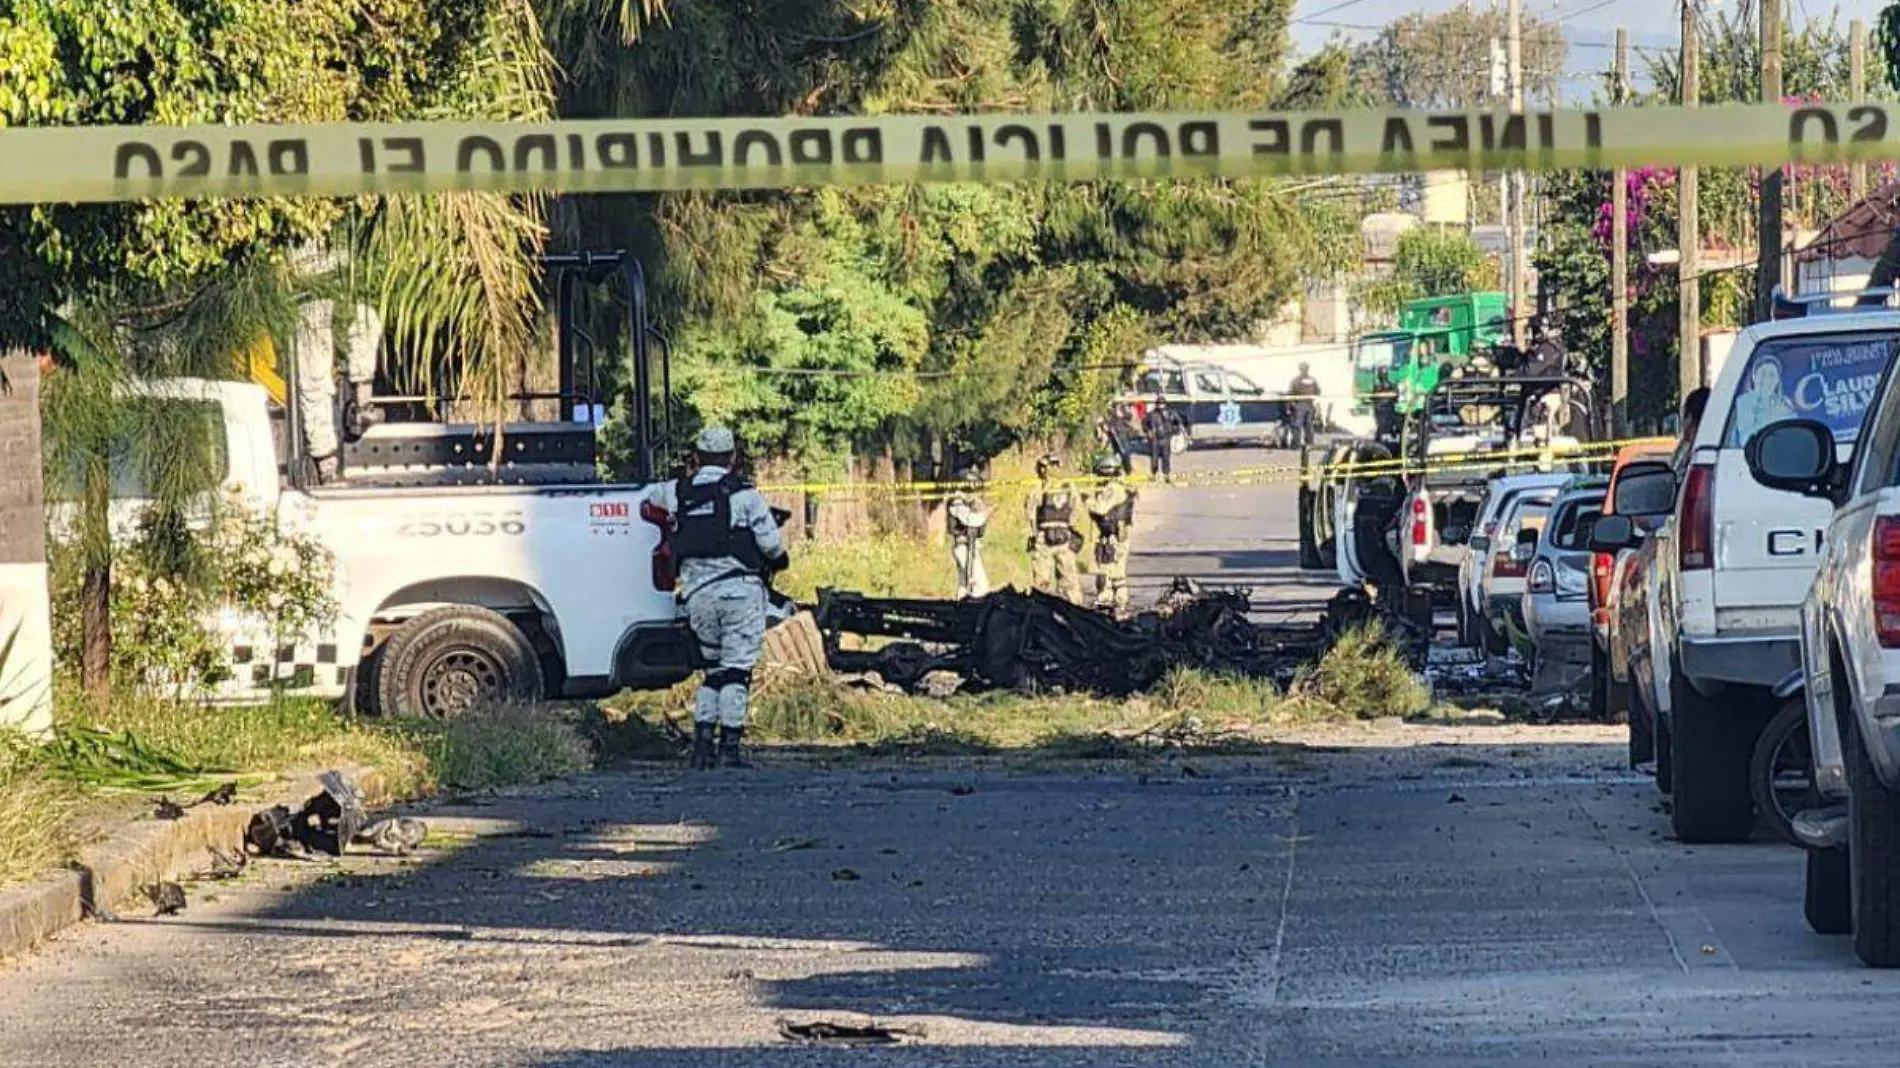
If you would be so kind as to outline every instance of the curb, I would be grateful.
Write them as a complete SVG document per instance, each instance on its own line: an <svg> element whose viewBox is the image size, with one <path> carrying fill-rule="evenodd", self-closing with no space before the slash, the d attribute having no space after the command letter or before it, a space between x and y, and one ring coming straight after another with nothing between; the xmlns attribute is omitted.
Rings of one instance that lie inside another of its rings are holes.
<svg viewBox="0 0 1900 1068"><path fill-rule="evenodd" d="M139 893L144 886L181 873L205 870L209 847L242 851L244 831L255 812L275 804L299 805L321 789L314 776L295 780L295 788L283 788L259 798L241 796L231 805L203 805L190 809L182 819L167 821L141 819L80 852L72 868L11 889L0 890L0 960L17 956L82 920L89 911L110 910ZM373 768L341 768L361 791L367 807L387 804L390 799L386 776Z"/></svg>

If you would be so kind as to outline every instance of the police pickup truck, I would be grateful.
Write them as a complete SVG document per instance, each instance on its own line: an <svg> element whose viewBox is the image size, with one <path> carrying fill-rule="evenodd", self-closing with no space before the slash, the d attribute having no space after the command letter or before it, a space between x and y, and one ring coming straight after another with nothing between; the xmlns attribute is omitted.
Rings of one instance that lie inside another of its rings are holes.
<svg viewBox="0 0 1900 1068"><path fill-rule="evenodd" d="M1823 535L1833 511L1829 503L1752 473L1746 455L1752 439L1766 429L1791 421L1818 422L1844 455L1856 439L1875 387L1890 366L1900 334L1900 314L1890 311L1832 313L1818 307L1802 318L1755 324L1740 331L1728 360L1711 386L1703 415L1691 438L1675 509L1642 550L1651 563L1645 580L1624 591L1623 618L1649 622L1648 640L1630 645L1630 676L1655 714L1655 743L1660 782L1672 796L1671 819L1678 838L1688 842L1740 841L1752 833L1755 809L1747 778L1757 739L1776 707L1775 687L1799 666L1801 610L1828 539ZM1598 550L1613 551L1627 543L1627 524L1600 519L1594 536Z"/></svg>
<svg viewBox="0 0 1900 1068"><path fill-rule="evenodd" d="M448 716L490 699L599 696L622 688L667 686L692 672L696 653L676 604L669 515L645 499L664 437L649 417L650 375L643 279L630 257L582 256L573 271L626 278L635 389L629 408L640 484L601 484L597 477L594 417L605 397L570 341L562 347L559 393L540 398L557 402L562 420L510 423L374 420L345 437L321 476L309 456L308 417L329 418L324 404L305 404L294 368L272 383L289 394L276 394L257 382L174 379L141 384L153 402L212 424L223 493L324 545L334 557L335 619L317 631L280 641L263 620L223 619L219 627L233 675L207 698L247 702L286 686L309 696L350 699L367 710ZM353 399L413 414L415 398ZM576 319L563 275L562 323ZM302 348L330 357L328 334Z"/></svg>

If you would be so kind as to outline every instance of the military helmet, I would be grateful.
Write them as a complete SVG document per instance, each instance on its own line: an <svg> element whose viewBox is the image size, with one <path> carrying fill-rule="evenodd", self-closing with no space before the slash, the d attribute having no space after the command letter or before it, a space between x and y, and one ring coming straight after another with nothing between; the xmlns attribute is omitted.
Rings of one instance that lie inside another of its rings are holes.
<svg viewBox="0 0 1900 1068"><path fill-rule="evenodd" d="M1115 456L1104 455L1096 459L1093 468L1093 473L1098 476L1108 478L1119 477L1123 472L1122 465Z"/></svg>
<svg viewBox="0 0 1900 1068"><path fill-rule="evenodd" d="M1055 453L1046 453L1036 461L1035 469L1039 476L1050 470L1061 466L1061 458Z"/></svg>

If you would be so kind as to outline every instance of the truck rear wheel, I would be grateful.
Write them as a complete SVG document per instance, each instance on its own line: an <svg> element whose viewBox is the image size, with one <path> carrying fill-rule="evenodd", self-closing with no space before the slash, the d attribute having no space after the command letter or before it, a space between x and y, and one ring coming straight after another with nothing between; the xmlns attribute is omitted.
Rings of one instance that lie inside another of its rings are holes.
<svg viewBox="0 0 1900 1068"><path fill-rule="evenodd" d="M1677 671L1671 681L1673 781L1672 825L1678 839L1686 843L1717 843L1746 841L1753 829L1754 813L1749 781L1750 759L1757 736L1756 721L1744 710L1726 710L1691 688Z"/></svg>
<svg viewBox="0 0 1900 1068"><path fill-rule="evenodd" d="M1900 967L1900 855L1900 796L1879 781L1868 757L1858 724L1850 722L1842 732L1849 789L1849 838L1848 859L1854 952L1866 965L1879 968Z"/></svg>
<svg viewBox="0 0 1900 1068"><path fill-rule="evenodd" d="M1319 547L1317 509L1320 496L1316 488L1308 484L1307 480L1303 477L1297 492L1298 541L1299 565L1302 570L1319 570L1324 566Z"/></svg>
<svg viewBox="0 0 1900 1068"><path fill-rule="evenodd" d="M493 703L539 700L543 695L543 677L537 653L523 631L497 612L476 606L458 605L432 609L408 621L392 635L382 649L376 674L378 709L387 714L451 718Z"/></svg>
<svg viewBox="0 0 1900 1068"><path fill-rule="evenodd" d="M1786 701L1758 738L1750 764L1750 785L1756 809L1777 837L1793 845L1802 844L1793 834L1793 816L1805 806L1814 789L1805 704L1800 697Z"/></svg>

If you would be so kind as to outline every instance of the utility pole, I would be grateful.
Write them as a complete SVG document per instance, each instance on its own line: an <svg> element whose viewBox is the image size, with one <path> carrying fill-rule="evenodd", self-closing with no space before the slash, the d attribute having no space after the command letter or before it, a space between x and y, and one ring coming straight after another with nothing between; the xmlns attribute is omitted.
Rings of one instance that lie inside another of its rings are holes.
<svg viewBox="0 0 1900 1068"><path fill-rule="evenodd" d="M1764 321L1773 316L1774 291L1781 281L1782 260L1784 168L1763 167L1759 202L1755 313L1751 321ZM1761 99L1764 104L1780 103L1782 95L1782 0L1760 0Z"/></svg>
<svg viewBox="0 0 1900 1068"><path fill-rule="evenodd" d="M1528 306L1523 176L1520 170L1509 173L1510 205L1509 242L1512 275L1511 296L1513 343L1520 352L1526 349L1525 318ZM1524 106L1521 35L1521 0L1507 0L1507 72L1512 114L1521 114Z"/></svg>
<svg viewBox="0 0 1900 1068"><path fill-rule="evenodd" d="M1628 245L1627 221L1628 207L1627 171L1619 168L1613 172L1612 207L1612 274L1611 401L1613 435L1620 439L1628 430ZM1618 108L1625 104L1628 92L1628 35L1626 29L1619 27L1616 32L1614 103Z"/></svg>
<svg viewBox="0 0 1900 1068"><path fill-rule="evenodd" d="M1866 29L1863 19L1853 19L1850 24L1850 95L1853 103L1864 103L1866 99L1865 61ZM1850 192L1852 201L1857 202L1866 195L1867 173L1865 163L1855 162L1850 167Z"/></svg>
<svg viewBox="0 0 1900 1068"><path fill-rule="evenodd" d="M1679 402L1701 385L1699 273L1699 236L1696 167L1686 165L1679 170L1679 260L1678 279L1679 327ZM1681 7L1681 107L1694 109L1699 103L1699 41L1697 35L1695 0L1679 0Z"/></svg>

